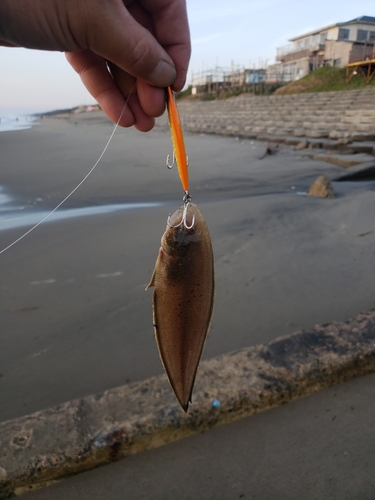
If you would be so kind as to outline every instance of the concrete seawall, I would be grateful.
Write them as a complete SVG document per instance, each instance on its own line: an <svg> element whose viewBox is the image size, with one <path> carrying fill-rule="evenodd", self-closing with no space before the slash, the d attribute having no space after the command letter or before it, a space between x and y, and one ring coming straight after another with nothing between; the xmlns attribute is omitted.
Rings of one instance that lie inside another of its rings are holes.
<svg viewBox="0 0 375 500"><path fill-rule="evenodd" d="M358 142L375 141L375 89L368 89L333 92L310 93L279 96L256 96L249 94L244 94L224 100L204 101L189 99L178 101L178 105L182 122L186 131L197 133L208 133L224 135L237 135L259 140L270 140L278 138L278 141L294 139L296 145L302 138L319 140L331 147L345 143L345 141ZM167 119L165 115L158 120L159 125L167 125ZM371 149L362 152L370 152Z"/></svg>
<svg viewBox="0 0 375 500"><path fill-rule="evenodd" d="M175 400L165 376L160 376L86 397L0 424L1 457L0 462L0 499L6 499L52 482L67 475L90 469L128 455L159 446L274 406L371 372L375 371L375 310L369 310L344 323L335 322L279 338L267 344L237 351L203 362L199 370L192 405L186 416Z"/></svg>

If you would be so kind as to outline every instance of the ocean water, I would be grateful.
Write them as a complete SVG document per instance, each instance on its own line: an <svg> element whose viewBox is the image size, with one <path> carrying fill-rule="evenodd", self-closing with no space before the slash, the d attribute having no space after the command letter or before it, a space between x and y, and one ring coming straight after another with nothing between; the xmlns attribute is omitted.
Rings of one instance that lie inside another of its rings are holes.
<svg viewBox="0 0 375 500"><path fill-rule="evenodd" d="M52 214L50 210L39 210L34 206L17 204L9 192L7 192L3 186L0 186L0 231L23 227L29 228L39 223L45 218L45 223L49 223L68 219L106 214L124 210L132 210L136 209L157 207L163 204L159 202L150 202L130 203L98 205L89 207L71 208L60 208Z"/></svg>
<svg viewBox="0 0 375 500"><path fill-rule="evenodd" d="M43 219L43 224L74 218L91 216L107 214L124 210L134 210L144 208L154 208L163 204L159 202L146 202L144 203L134 203L110 204L99 206L72 208L62 208L51 214L51 211L29 211L23 207L16 208L12 212L4 210L0 210L0 231L23 227L28 228L40 223Z"/></svg>
<svg viewBox="0 0 375 500"><path fill-rule="evenodd" d="M32 107L28 108L6 108L0 107L0 132L9 131L13 131L31 128L34 125L38 123L39 119L34 115L42 110L40 110Z"/></svg>

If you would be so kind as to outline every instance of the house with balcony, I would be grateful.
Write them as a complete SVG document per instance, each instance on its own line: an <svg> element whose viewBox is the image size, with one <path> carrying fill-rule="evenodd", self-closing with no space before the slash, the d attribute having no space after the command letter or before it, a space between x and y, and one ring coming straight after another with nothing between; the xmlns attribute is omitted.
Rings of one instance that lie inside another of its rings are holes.
<svg viewBox="0 0 375 500"><path fill-rule="evenodd" d="M337 23L299 36L291 39L289 44L277 49L276 59L277 63L269 66L267 72L267 82L273 82L280 81L287 82L300 79L319 67L326 65L341 67L345 67L352 62L375 58L375 17L363 16L346 22Z"/></svg>

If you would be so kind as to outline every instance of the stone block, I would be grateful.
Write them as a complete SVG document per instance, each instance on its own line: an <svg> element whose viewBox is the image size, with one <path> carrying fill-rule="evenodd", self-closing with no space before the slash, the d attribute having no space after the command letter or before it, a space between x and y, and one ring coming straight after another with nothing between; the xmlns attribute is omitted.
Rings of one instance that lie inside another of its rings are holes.
<svg viewBox="0 0 375 500"><path fill-rule="evenodd" d="M328 137L329 135L329 130L306 130L305 134L307 138L308 137L317 138L321 138Z"/></svg>

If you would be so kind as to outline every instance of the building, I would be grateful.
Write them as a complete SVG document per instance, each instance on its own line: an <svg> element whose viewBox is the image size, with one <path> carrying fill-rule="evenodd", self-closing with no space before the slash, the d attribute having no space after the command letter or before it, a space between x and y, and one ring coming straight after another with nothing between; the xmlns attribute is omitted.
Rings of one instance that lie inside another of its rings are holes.
<svg viewBox="0 0 375 500"><path fill-rule="evenodd" d="M235 68L228 69L216 67L216 68L206 71L192 77L192 94L195 95L210 94L218 97L222 93L239 91L248 92L255 91L254 86L258 84L259 85L266 81L266 69L247 69L243 68L233 69Z"/></svg>
<svg viewBox="0 0 375 500"><path fill-rule="evenodd" d="M347 22L338 23L302 35L291 39L288 45L278 48L276 58L277 63L268 67L267 82L283 81L287 82L300 79L319 67L326 65L341 67L345 67L352 62L375 58L375 17L363 16Z"/></svg>

